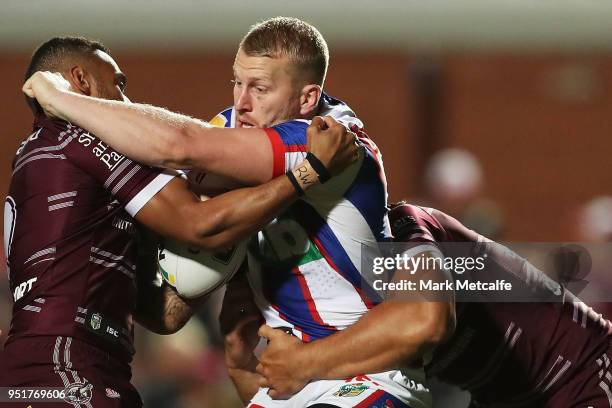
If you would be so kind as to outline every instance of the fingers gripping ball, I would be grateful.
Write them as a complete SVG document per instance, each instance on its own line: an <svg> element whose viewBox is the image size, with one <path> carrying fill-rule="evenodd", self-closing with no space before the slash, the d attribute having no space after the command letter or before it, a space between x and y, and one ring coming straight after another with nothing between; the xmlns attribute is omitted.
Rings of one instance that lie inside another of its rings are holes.
<svg viewBox="0 0 612 408"><path fill-rule="evenodd" d="M158 263L163 279L176 289L179 295L186 298L195 298L209 294L227 282L240 267L246 255L246 244L241 243L221 253L210 254L199 248L190 246L184 243L167 238L160 246L158 253Z"/></svg>

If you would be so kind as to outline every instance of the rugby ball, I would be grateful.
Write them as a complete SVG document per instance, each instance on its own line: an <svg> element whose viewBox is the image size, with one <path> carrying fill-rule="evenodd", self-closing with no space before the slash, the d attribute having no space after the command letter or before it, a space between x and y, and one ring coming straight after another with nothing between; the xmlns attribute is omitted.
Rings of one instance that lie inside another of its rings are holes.
<svg viewBox="0 0 612 408"><path fill-rule="evenodd" d="M195 298L209 294L224 284L233 276L240 267L246 256L246 243L241 243L223 252L212 254L208 253L201 249L176 240L166 239L160 245L158 253L158 265L163 279L176 289L179 295L186 298Z"/></svg>

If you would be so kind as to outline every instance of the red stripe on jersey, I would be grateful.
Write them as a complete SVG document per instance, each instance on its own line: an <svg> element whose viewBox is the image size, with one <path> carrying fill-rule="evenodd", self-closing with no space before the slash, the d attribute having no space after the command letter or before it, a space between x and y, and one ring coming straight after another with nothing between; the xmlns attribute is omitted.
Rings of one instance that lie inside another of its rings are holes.
<svg viewBox="0 0 612 408"><path fill-rule="evenodd" d="M264 128L263 130L265 131L270 141L273 152L273 171L272 178L275 178L285 173L285 155L286 147L277 131L271 128Z"/></svg>
<svg viewBox="0 0 612 408"><path fill-rule="evenodd" d="M373 403L385 394L385 391L381 390L377 390L374 392L368 397L362 401L358 404L353 407L355 408L369 408L371 405Z"/></svg>
<svg viewBox="0 0 612 408"><path fill-rule="evenodd" d="M294 145L285 145L285 151L288 152L306 152L307 150L307 146L305 145L300 144L296 144Z"/></svg>
<svg viewBox="0 0 612 408"><path fill-rule="evenodd" d="M341 276L340 270L331 258L326 250L319 240L314 236L310 236L310 238L315 244L319 250L322 255L330 266ZM362 289L354 285L353 286L357 292L364 303L368 310L373 308L375 305L366 295L362 290Z"/></svg>
<svg viewBox="0 0 612 408"><path fill-rule="evenodd" d="M306 333L305 333L303 329L297 325L293 324L293 328L301 333L303 342L309 342L310 340L310 336ZM289 320L285 314L281 312L279 306L271 303L271 307L275 310L276 310L279 315L280 318L289 322Z"/></svg>
<svg viewBox="0 0 612 408"><path fill-rule="evenodd" d="M247 408L264 408L266 407L256 404L252 403L248 405Z"/></svg>
<svg viewBox="0 0 612 408"><path fill-rule="evenodd" d="M292 270L297 279L301 289L303 297L307 304L309 312L314 321L323 326L332 330L337 331L337 328L326 323L322 319L316 308L316 304L314 302L306 281L303 275L297 266L291 269Z"/></svg>

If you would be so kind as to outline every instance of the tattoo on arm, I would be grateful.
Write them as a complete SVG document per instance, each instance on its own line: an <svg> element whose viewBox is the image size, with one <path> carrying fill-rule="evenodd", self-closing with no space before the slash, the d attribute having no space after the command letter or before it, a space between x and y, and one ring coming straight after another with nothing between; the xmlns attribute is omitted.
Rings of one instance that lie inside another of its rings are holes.
<svg viewBox="0 0 612 408"><path fill-rule="evenodd" d="M175 290L165 283L162 288L163 292L163 303L164 307L163 314L164 326L173 333L181 329L187 322L193 313L193 309L185 300L178 296Z"/></svg>
<svg viewBox="0 0 612 408"><path fill-rule="evenodd" d="M172 287L162 280L157 264L157 241L155 236L141 228L138 263L137 268L137 299L134 317L142 326L158 334L172 334L182 328L193 314L193 309L185 300L179 297Z"/></svg>

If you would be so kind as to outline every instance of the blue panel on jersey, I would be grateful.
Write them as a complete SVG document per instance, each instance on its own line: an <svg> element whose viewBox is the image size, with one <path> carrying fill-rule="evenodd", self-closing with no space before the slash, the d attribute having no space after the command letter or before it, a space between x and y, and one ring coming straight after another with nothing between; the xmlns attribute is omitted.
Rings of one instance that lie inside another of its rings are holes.
<svg viewBox="0 0 612 408"><path fill-rule="evenodd" d="M264 293L267 300L273 305L278 307L285 320L298 327L311 338L311 340L325 337L337 331L330 327L323 326L319 322L315 321L308 307L308 303L304 296L300 283L297 277L288 267L284 269L266 269L264 281Z"/></svg>
<svg viewBox="0 0 612 408"><path fill-rule="evenodd" d="M355 180L349 189L345 193L344 197L354 205L362 215L368 224L374 236L378 242L383 242L391 240L384 222L386 210L386 201L387 195L383 180L381 180L380 168L374 155L370 150L366 149L366 155L363 163Z"/></svg>
<svg viewBox="0 0 612 408"><path fill-rule="evenodd" d="M271 127L278 132L282 141L285 146L303 146L307 144L306 130L310 124L303 121L294 120L286 122Z"/></svg>
<svg viewBox="0 0 612 408"><path fill-rule="evenodd" d="M362 289L362 279L361 275L350 259L340 242L324 219L319 215L313 207L302 201L298 201L292 207L296 219L310 236L316 237L323 248L322 253L328 262L332 262L337 268L339 273L350 283L356 288Z"/></svg>
<svg viewBox="0 0 612 408"><path fill-rule="evenodd" d="M233 108L234 107L230 107L221 112L220 115L224 116L226 119L225 127L231 127L231 119Z"/></svg>
<svg viewBox="0 0 612 408"><path fill-rule="evenodd" d="M284 319L293 325L297 326L313 340L325 337L336 332L336 328L324 326L313 317L301 286L299 279L289 267L281 268L266 267L265 278L263 282L265 296L273 305L278 307L282 314ZM370 304L375 304L379 302L367 297L368 287L362 289L362 277L337 238L329 226L313 207L302 201L297 201L291 208L291 218L297 221L310 237L316 238L322 247L320 251L329 264L333 264L338 273L346 279L359 292L361 297Z"/></svg>

